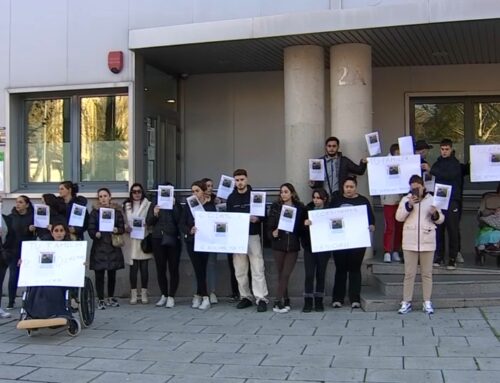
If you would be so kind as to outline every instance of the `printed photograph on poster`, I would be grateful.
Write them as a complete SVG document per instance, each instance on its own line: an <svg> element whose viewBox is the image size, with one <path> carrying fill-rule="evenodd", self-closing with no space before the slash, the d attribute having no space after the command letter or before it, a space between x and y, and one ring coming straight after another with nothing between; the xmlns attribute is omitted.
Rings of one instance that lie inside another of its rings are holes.
<svg viewBox="0 0 500 383"><path fill-rule="evenodd" d="M435 177L429 172L425 172L423 173L424 185L425 189L430 192L430 191L434 191L435 185Z"/></svg>
<svg viewBox="0 0 500 383"><path fill-rule="evenodd" d="M449 205L452 190L452 186L451 185L447 185L436 183L434 188L433 205L437 208L444 210L447 210Z"/></svg>
<svg viewBox="0 0 500 383"><path fill-rule="evenodd" d="M278 229L281 230L289 232L293 232L296 218L297 210L295 207L284 205L282 205L280 216L278 224Z"/></svg>
<svg viewBox="0 0 500 383"><path fill-rule="evenodd" d="M222 175L220 179L219 185L217 191L217 197L221 198L225 200L227 199L230 194L234 191L235 183L235 181L233 177L225 176L227 175Z"/></svg>
<svg viewBox="0 0 500 383"><path fill-rule="evenodd" d="M115 221L115 210L111 208L99 208L99 231L102 232L113 232Z"/></svg>
<svg viewBox="0 0 500 383"><path fill-rule="evenodd" d="M312 181L324 181L325 179L324 159L309 159L309 180Z"/></svg>
<svg viewBox="0 0 500 383"><path fill-rule="evenodd" d="M84 226L85 218L85 214L86 208L85 206L74 203L72 206L68 225L71 226L78 227L82 227Z"/></svg>
<svg viewBox="0 0 500 383"><path fill-rule="evenodd" d="M470 176L471 182L493 182L500 181L500 145L470 145Z"/></svg>
<svg viewBox="0 0 500 383"><path fill-rule="evenodd" d="M174 199L174 187L170 185L160 185L159 184L158 189L157 203L161 210L162 209L171 210L173 209Z"/></svg>
<svg viewBox="0 0 500 383"><path fill-rule="evenodd" d="M203 206L200 202L196 196L192 195L192 196L186 198L186 202L189 207L192 214L194 216L196 211L205 211L204 207Z"/></svg>
<svg viewBox="0 0 500 383"><path fill-rule="evenodd" d="M370 156L374 156L380 154L381 152L381 146L378 132L372 132L374 133L369 133L365 135L365 138Z"/></svg>
<svg viewBox="0 0 500 383"><path fill-rule="evenodd" d="M415 174L421 174L420 159L420 155L411 155L409 156L396 156L374 157L369 157L367 166L369 189L370 195L406 194L409 188L408 183L411 176Z"/></svg>
<svg viewBox="0 0 500 383"><path fill-rule="evenodd" d="M195 234L194 243L194 247L195 251L205 252L226 253L246 253L248 250L248 235L250 220L250 214L246 213L226 213L198 211L194 213L195 220L197 229Z"/></svg>
<svg viewBox="0 0 500 383"><path fill-rule="evenodd" d="M264 217L265 216L266 206L266 193L264 192L251 192L250 199L250 214L254 216Z"/></svg>
<svg viewBox="0 0 500 383"><path fill-rule="evenodd" d="M46 228L49 226L50 222L50 210L49 206L41 204L35 204L33 205L34 209L34 226L40 228Z"/></svg>
<svg viewBox="0 0 500 383"><path fill-rule="evenodd" d="M145 231L146 227L145 222L145 218L143 217L133 217L131 221L131 227L130 238L136 239L140 239L141 240L145 238Z"/></svg>
<svg viewBox="0 0 500 383"><path fill-rule="evenodd" d="M405 136L403 137L399 137L398 139L398 143L400 151L400 155L402 156L407 155L412 155L414 154L414 150L413 137L411 136Z"/></svg>
<svg viewBox="0 0 500 383"><path fill-rule="evenodd" d="M18 287L41 286L83 287L85 271L85 265L87 253L87 241L23 241L21 251L21 260Z"/></svg>

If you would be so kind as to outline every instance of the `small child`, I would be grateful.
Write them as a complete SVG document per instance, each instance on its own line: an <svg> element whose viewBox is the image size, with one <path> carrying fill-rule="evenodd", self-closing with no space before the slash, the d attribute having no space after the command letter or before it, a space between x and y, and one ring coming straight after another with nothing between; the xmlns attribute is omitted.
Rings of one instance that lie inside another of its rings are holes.
<svg viewBox="0 0 500 383"><path fill-rule="evenodd" d="M481 228L476 239L476 247L480 250L484 250L487 245L493 245L497 248L500 247L500 208L496 208L494 214L493 214L479 218Z"/></svg>

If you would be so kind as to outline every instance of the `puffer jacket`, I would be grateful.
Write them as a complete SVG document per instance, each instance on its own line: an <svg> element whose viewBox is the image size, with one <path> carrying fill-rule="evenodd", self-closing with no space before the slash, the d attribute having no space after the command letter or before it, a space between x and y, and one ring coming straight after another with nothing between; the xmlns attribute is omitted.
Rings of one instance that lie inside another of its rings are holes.
<svg viewBox="0 0 500 383"><path fill-rule="evenodd" d="M396 214L396 220L400 222L404 222L402 245L403 250L418 251L434 251L436 248L436 224L440 224L444 222L444 216L440 209L436 209L438 214L436 219L432 219L436 217L431 217L430 211L433 201L432 195L426 193L423 199L418 203L414 204L411 210L407 202L411 197L411 193L403 197L398 207Z"/></svg>
<svg viewBox="0 0 500 383"><path fill-rule="evenodd" d="M293 232L289 232L281 230L278 230L278 237L275 238L272 234L273 231L278 228L282 205L280 202L274 202L270 208L267 224L267 235L271 242L271 246L273 250L285 252L293 252L300 251L300 240L303 235L304 229L304 222L306 215L306 210L304 205L300 202L292 206L298 209L297 210Z"/></svg>
<svg viewBox="0 0 500 383"><path fill-rule="evenodd" d="M108 232L100 232L101 234L100 238L96 238L96 233L99 232L99 211L100 205L95 205L90 215L88 228L88 232L93 241L90 254L90 263L89 268L92 270L115 270L124 268L124 259L121 247L114 247L112 244L112 233ZM117 229L117 234L123 234L125 230L124 223L124 218L120 206L116 204L112 204L110 207L115 209L115 226Z"/></svg>

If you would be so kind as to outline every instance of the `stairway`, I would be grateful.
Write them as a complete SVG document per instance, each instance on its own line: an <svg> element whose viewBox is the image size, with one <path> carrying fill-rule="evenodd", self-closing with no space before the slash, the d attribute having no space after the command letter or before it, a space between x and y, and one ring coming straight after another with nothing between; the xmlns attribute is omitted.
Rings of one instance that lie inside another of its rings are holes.
<svg viewBox="0 0 500 383"><path fill-rule="evenodd" d="M500 305L500 270L480 268L458 268L452 272L441 267L433 269L433 289L432 300L435 308L469 307ZM404 265L393 263L386 263L373 261L367 264L366 281L369 285L362 288L361 301L362 306L365 311L389 311L398 309L402 298L403 289ZM415 307L419 307L422 300L422 286L419 271L415 283L415 289L413 301Z"/></svg>

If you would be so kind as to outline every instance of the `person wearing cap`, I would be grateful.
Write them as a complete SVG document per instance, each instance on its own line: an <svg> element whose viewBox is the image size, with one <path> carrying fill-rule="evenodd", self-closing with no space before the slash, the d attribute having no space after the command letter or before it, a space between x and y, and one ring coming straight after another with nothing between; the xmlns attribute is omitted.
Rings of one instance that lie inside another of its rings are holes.
<svg viewBox="0 0 500 383"><path fill-rule="evenodd" d="M415 154L419 154L421 158L421 167L422 173L427 172L429 172L431 168L429 164L426 160L426 157L428 153L428 150L433 148L433 146L428 144L425 140L417 140L415 144Z"/></svg>

